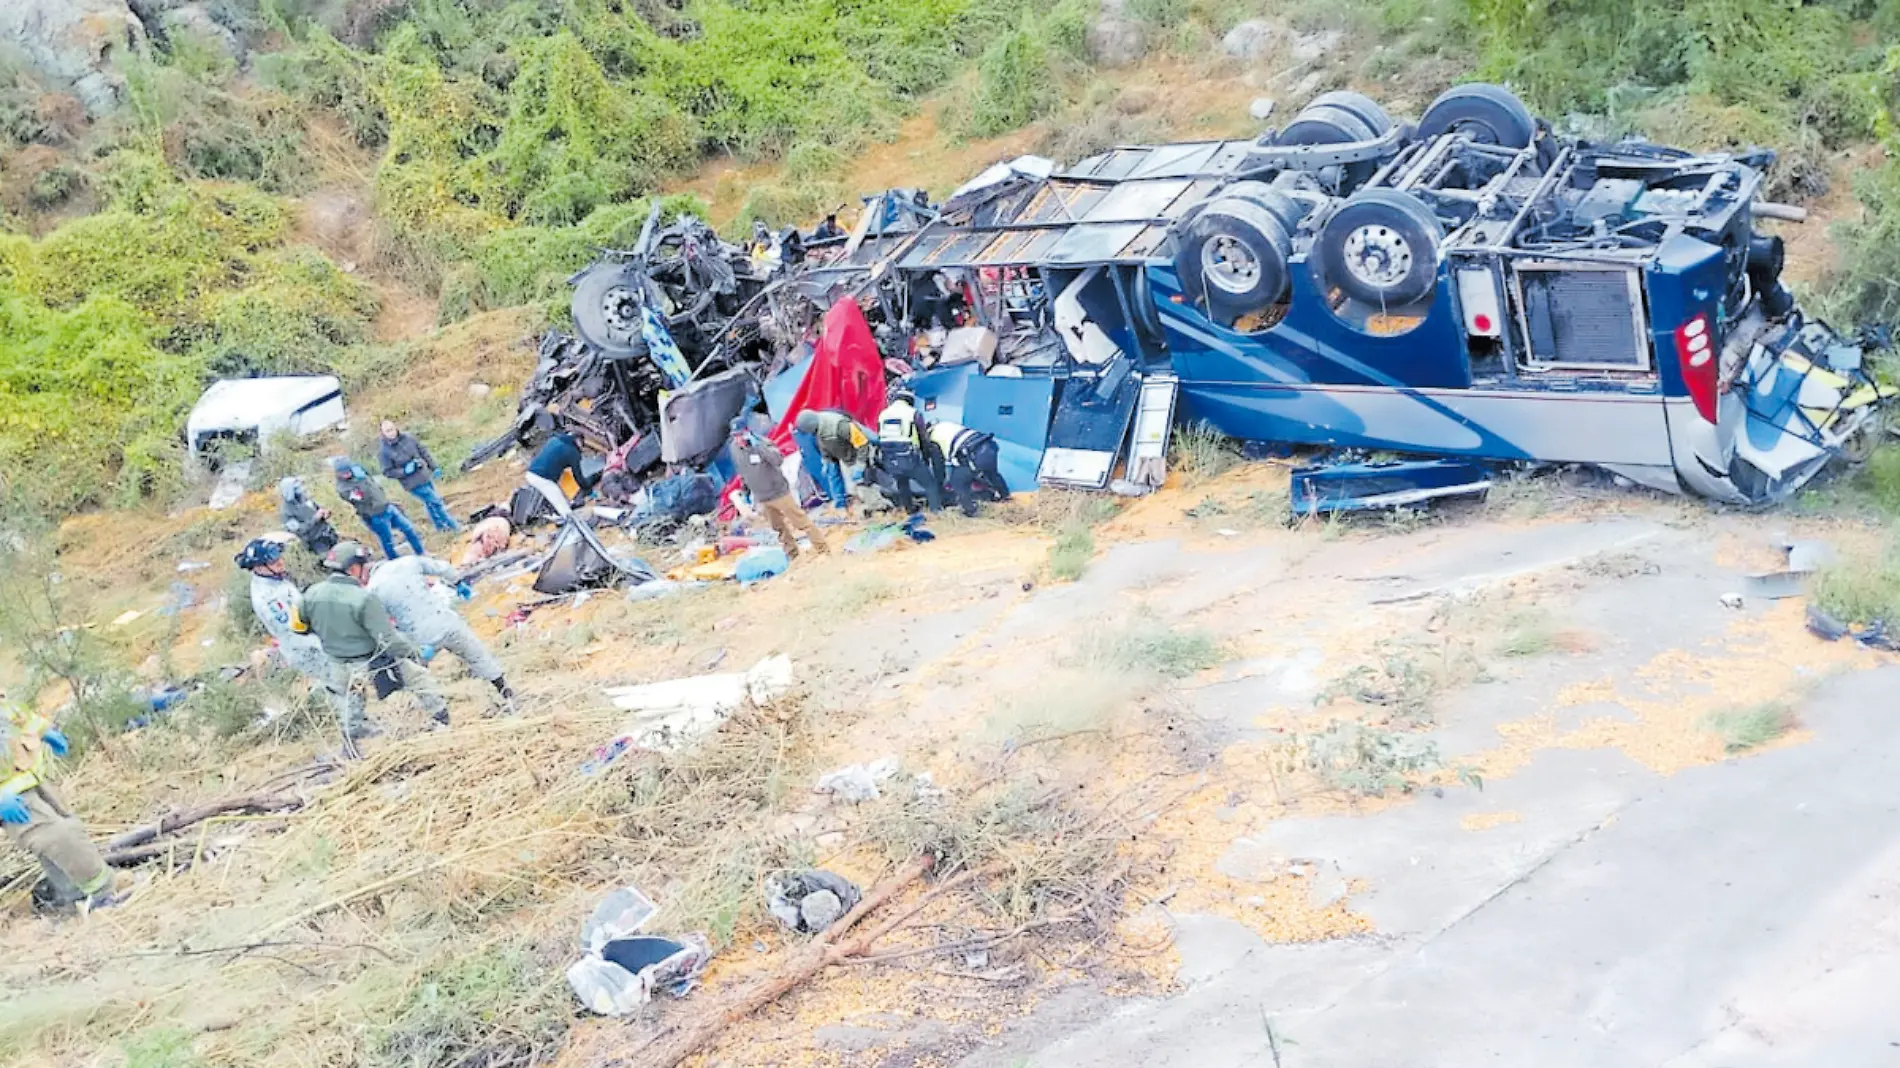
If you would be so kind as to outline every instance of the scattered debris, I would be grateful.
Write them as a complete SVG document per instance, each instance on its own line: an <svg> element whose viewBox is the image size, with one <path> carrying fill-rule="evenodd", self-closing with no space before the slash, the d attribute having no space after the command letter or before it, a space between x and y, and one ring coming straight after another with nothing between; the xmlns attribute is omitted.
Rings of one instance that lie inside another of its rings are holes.
<svg viewBox="0 0 1900 1068"><path fill-rule="evenodd" d="M808 870L771 876L766 883L767 906L770 913L789 930L809 934L821 933L857 905L861 897L860 889L844 878L828 871Z"/></svg>
<svg viewBox="0 0 1900 1068"><path fill-rule="evenodd" d="M1776 544L1786 555L1787 566L1782 570L1753 574L1744 577L1748 594L1768 599L1780 599L1802 595L1806 590L1813 573L1836 558L1831 545L1823 541L1811 540L1797 542L1781 541Z"/></svg>
<svg viewBox="0 0 1900 1068"><path fill-rule="evenodd" d="M827 772L820 776L814 787L814 792L833 796L854 803L877 799L881 796L878 784L892 778L900 768L898 760L895 756L883 758L868 764L847 765Z"/></svg>
<svg viewBox="0 0 1900 1068"><path fill-rule="evenodd" d="M611 1016L626 1016L651 1000L654 990L665 989L677 997L685 997L695 986L712 954L704 936L689 935L674 939L641 934L658 909L641 891L628 885L605 898L582 927L583 956L568 968L566 977L577 998L593 1013Z"/></svg>
<svg viewBox="0 0 1900 1068"><path fill-rule="evenodd" d="M1885 620L1877 620L1862 626L1852 626L1837 619L1815 606L1809 605L1806 614L1806 626L1809 632L1826 641L1836 641L1844 637L1850 637L1860 644L1869 648L1890 652L1900 652L1900 637L1890 633Z"/></svg>
<svg viewBox="0 0 1900 1068"><path fill-rule="evenodd" d="M1720 603L1726 608L1733 610L1738 610L1744 607L1744 597L1739 593L1731 592L1723 594L1720 598Z"/></svg>
<svg viewBox="0 0 1900 1068"><path fill-rule="evenodd" d="M638 713L620 729L615 738L627 738L632 747L647 750L671 750L712 730L742 706L765 706L790 691L795 676L791 659L781 654L763 659L746 672L703 675L650 684L607 688L604 692L616 708Z"/></svg>
<svg viewBox="0 0 1900 1068"><path fill-rule="evenodd" d="M733 577L744 586L780 575L789 569L790 561L785 551L777 546L755 546L745 551L737 561Z"/></svg>

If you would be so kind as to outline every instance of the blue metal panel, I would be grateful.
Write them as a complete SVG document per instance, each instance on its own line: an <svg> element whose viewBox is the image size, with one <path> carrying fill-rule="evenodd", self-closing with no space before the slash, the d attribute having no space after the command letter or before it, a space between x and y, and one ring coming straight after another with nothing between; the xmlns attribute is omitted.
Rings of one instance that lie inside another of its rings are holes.
<svg viewBox="0 0 1900 1068"><path fill-rule="evenodd" d="M1719 353L1727 324L1719 322L1720 306L1726 283L1722 249L1716 246L1679 233L1663 242L1644 276L1654 357L1666 396L1687 397L1673 331L1698 313L1705 314L1715 331L1713 337Z"/></svg>
<svg viewBox="0 0 1900 1068"><path fill-rule="evenodd" d="M1038 471L1048 435L1056 385L1054 379L980 376L969 379L965 390L962 422L965 426L994 435L999 445L999 468L1012 492L1036 490Z"/></svg>
<svg viewBox="0 0 1900 1068"><path fill-rule="evenodd" d="M784 418L789 407L810 370L814 353L809 343L801 343L795 351L797 358L764 383L763 393L768 410L775 424Z"/></svg>
<svg viewBox="0 0 1900 1068"><path fill-rule="evenodd" d="M1402 335L1371 336L1333 314L1302 258L1290 264L1293 284L1289 313L1281 323L1259 334L1244 334L1213 323L1192 305L1171 265L1150 263L1148 270L1151 291L1174 357L1175 371L1184 381L1219 382L1285 381L1424 387L1462 387L1471 384L1469 357L1449 275L1441 268L1437 291L1424 321Z"/></svg>
<svg viewBox="0 0 1900 1068"><path fill-rule="evenodd" d="M916 395L928 421L948 421L967 425L962 418L968 384L980 376L980 366L973 361L915 373L908 377L904 383Z"/></svg>

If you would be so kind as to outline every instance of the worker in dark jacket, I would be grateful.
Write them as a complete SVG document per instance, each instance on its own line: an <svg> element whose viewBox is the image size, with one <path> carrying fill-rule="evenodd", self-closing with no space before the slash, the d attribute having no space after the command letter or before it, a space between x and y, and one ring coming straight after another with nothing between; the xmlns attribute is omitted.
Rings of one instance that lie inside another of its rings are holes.
<svg viewBox="0 0 1900 1068"><path fill-rule="evenodd" d="M818 553L825 553L828 548L822 534L801 508L781 470L785 457L771 442L755 434L741 420L734 423L730 443L730 455L741 480L755 505L773 527L788 558L797 557L798 551L795 529L805 533Z"/></svg>
<svg viewBox="0 0 1900 1068"><path fill-rule="evenodd" d="M915 405L915 396L907 390L897 390L879 418L877 456L878 465L893 483L893 492L899 506L909 514L917 511L912 492L912 482L922 484L930 511L942 509L942 472L931 464L934 447L930 445L925 421Z"/></svg>
<svg viewBox="0 0 1900 1068"><path fill-rule="evenodd" d="M361 466L343 456L331 458L338 496L349 504L376 535L387 558L395 559L398 555L393 536L394 531L402 532L416 554L421 555L425 550L419 535L398 507L392 504L374 478Z"/></svg>
<svg viewBox="0 0 1900 1068"><path fill-rule="evenodd" d="M370 570L370 556L358 542L346 541L335 546L322 562L331 575L305 590L292 622L292 632L316 635L326 656L338 664L339 682L351 697L349 714L355 719L342 725L347 738L355 739L378 733L360 719L364 691L373 686L379 699L401 690L410 690L434 721L446 727L449 721L448 707L424 665L437 652L433 646L417 644L397 629L386 606L366 588Z"/></svg>
<svg viewBox="0 0 1900 1068"><path fill-rule="evenodd" d="M794 423L794 439L800 451L804 467L830 503L840 510L848 507L849 484L842 465L863 463L874 435L855 421L848 413L836 410L819 411L807 409L798 413Z"/></svg>
<svg viewBox="0 0 1900 1068"><path fill-rule="evenodd" d="M301 478L294 476L287 476L280 480L280 520L284 529L297 536L308 550L319 557L328 552L340 539L329 519L330 512L311 500Z"/></svg>
<svg viewBox="0 0 1900 1068"><path fill-rule="evenodd" d="M436 530L452 532L461 528L448 512L433 483L440 473L430 452L414 435L401 430L391 419L382 421L379 459L383 476L394 480L424 504L428 517Z"/></svg>
<svg viewBox="0 0 1900 1068"><path fill-rule="evenodd" d="M554 434L535 456L529 467L529 472L558 484L563 473L571 472L582 497L591 493L595 482L582 472L583 454L578 438L570 432L562 431Z"/></svg>
<svg viewBox="0 0 1900 1068"><path fill-rule="evenodd" d="M997 500L1010 500L1008 487L998 469L998 448L993 435L969 429L953 422L940 421L930 425L929 436L932 443L948 462L950 483L958 506L966 516L977 516L976 487L979 480Z"/></svg>

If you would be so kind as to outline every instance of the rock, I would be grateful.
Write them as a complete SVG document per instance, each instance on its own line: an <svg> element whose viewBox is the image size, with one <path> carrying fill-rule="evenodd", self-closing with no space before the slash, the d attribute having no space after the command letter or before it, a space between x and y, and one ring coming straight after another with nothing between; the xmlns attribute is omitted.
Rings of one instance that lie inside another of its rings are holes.
<svg viewBox="0 0 1900 1068"><path fill-rule="evenodd" d="M1307 62L1326 56L1336 50L1343 41L1343 34L1336 30L1324 30L1311 33L1297 35L1293 40L1290 52L1291 57L1296 61Z"/></svg>
<svg viewBox="0 0 1900 1068"><path fill-rule="evenodd" d="M1275 33L1273 26L1264 19L1250 19L1237 24L1222 37L1221 46L1226 55L1236 59L1249 61L1261 59L1271 46Z"/></svg>
<svg viewBox="0 0 1900 1068"><path fill-rule="evenodd" d="M114 109L124 97L125 81L115 65L122 55L145 48L146 29L124 0L6 0L0 4L0 44L17 51L30 72L79 98L89 115L96 117Z"/></svg>
<svg viewBox="0 0 1900 1068"><path fill-rule="evenodd" d="M1256 97L1249 105L1249 114L1254 120L1264 122L1271 117L1275 109L1275 100L1270 97Z"/></svg>
<svg viewBox="0 0 1900 1068"><path fill-rule="evenodd" d="M1148 46L1146 30L1142 23L1114 14L1106 13L1087 29L1085 40L1090 57L1098 65L1106 67L1123 67L1137 62L1145 56Z"/></svg>
<svg viewBox="0 0 1900 1068"><path fill-rule="evenodd" d="M814 932L823 931L843 915L845 910L837 895L828 890L820 890L807 895L800 904L799 911L804 930Z"/></svg>
<svg viewBox="0 0 1900 1068"><path fill-rule="evenodd" d="M1309 99L1318 94L1327 79L1326 71L1315 70L1306 74L1295 87L1292 94L1295 99Z"/></svg>
<svg viewBox="0 0 1900 1068"><path fill-rule="evenodd" d="M492 388L488 383L476 381L470 384L467 388L467 392L471 397L480 398L488 396L492 392Z"/></svg>
<svg viewBox="0 0 1900 1068"><path fill-rule="evenodd" d="M188 3L164 12L158 16L158 23L167 38L175 41L180 37L192 38L234 60L242 60L246 52L243 43L232 30L219 22L202 4Z"/></svg>

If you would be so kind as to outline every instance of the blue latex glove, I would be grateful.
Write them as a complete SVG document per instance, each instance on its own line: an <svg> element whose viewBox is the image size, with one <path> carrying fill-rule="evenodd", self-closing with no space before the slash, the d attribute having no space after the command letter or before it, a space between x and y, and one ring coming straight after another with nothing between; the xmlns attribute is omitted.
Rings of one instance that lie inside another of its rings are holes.
<svg viewBox="0 0 1900 1068"><path fill-rule="evenodd" d="M468 601L472 599L473 591L469 583L465 582L461 582L456 585L455 590L457 597L463 601Z"/></svg>
<svg viewBox="0 0 1900 1068"><path fill-rule="evenodd" d="M443 477L441 469L437 468L432 471L432 476L435 481L440 481Z"/></svg>
<svg viewBox="0 0 1900 1068"><path fill-rule="evenodd" d="M431 661L437 652L437 646L430 644L425 644L420 646L419 652L421 661L426 664Z"/></svg>
<svg viewBox="0 0 1900 1068"><path fill-rule="evenodd" d="M42 735L42 740L51 752L57 757L64 757L68 755L70 748L69 739L59 729L50 729Z"/></svg>
<svg viewBox="0 0 1900 1068"><path fill-rule="evenodd" d="M0 794L0 822L8 824L21 825L31 823L31 814L24 802L18 795L10 794Z"/></svg>
<svg viewBox="0 0 1900 1068"><path fill-rule="evenodd" d="M419 468L419 461L415 460L411 460L405 464L403 469L405 474L412 474Z"/></svg>

